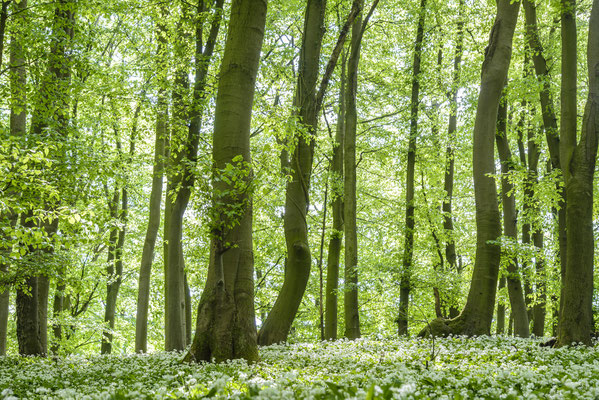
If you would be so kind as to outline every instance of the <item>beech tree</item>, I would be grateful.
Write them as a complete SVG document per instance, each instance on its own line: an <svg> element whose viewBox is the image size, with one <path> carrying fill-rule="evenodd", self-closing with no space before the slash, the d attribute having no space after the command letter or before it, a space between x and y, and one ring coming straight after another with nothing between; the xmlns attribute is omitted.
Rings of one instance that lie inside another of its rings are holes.
<svg viewBox="0 0 599 400"><path fill-rule="evenodd" d="M258 359L254 304L252 220L252 175L250 151L250 125L255 85L266 20L267 1L233 0L228 32L220 74L219 87L216 102L213 141L213 191L210 264L205 288L199 303L195 336L191 348L185 357L186 361L222 361L234 358L243 358L252 362Z"/></svg>

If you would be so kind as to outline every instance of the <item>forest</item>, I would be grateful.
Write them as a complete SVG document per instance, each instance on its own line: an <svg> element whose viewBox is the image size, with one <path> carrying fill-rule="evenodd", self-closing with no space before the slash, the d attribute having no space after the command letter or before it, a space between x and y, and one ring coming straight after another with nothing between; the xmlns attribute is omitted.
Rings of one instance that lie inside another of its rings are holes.
<svg viewBox="0 0 599 400"><path fill-rule="evenodd" d="M599 353L594 349L599 332L599 279L594 269L599 217L595 174L599 132L599 0L169 0L0 0L0 397L4 399L271 398L482 398L599 398Z"/></svg>

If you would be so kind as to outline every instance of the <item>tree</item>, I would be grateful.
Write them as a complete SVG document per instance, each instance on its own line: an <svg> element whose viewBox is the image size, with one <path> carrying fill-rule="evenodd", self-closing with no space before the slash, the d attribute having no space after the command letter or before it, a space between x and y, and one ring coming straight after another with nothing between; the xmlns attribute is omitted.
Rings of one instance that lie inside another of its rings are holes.
<svg viewBox="0 0 599 400"><path fill-rule="evenodd" d="M408 152L406 174L406 192L405 237L400 284L400 289L399 312L397 320L398 330L399 335L408 335L408 323L409 301L411 286L411 279L413 257L414 235L415 224L414 213L414 174L416 159L416 149L418 130L418 121L419 99L421 64L422 49L424 34L424 29L426 13L426 0L421 0L417 28L416 38L414 46L413 72L412 79L410 107L410 133L408 145Z"/></svg>
<svg viewBox="0 0 599 400"><path fill-rule="evenodd" d="M266 320L259 331L258 342L262 345L268 345L286 340L288 334L305 291L311 268L311 255L308 239L307 213L309 204L309 191L314 153L314 139L317 129L317 119L330 78L342 49L349 28L360 11L359 0L354 0L352 8L340 33L317 90L317 82L319 73L321 48L324 31L323 27L326 8L326 0L308 0L306 8L302 44L300 51L299 72L294 97L294 108L300 129L293 133L296 144L290 160L285 160L286 156L282 156L284 166L289 166L291 178L286 185L284 225L287 253L285 268L285 279L278 296Z"/></svg>
<svg viewBox="0 0 599 400"><path fill-rule="evenodd" d="M219 87L216 102L213 139L213 192L210 263L206 285L199 303L195 336L191 348L185 357L187 361L213 360L222 361L235 358L243 358L249 361L256 361L258 356L254 310L254 297L252 233L252 178L250 148L250 125L255 84L266 19L267 0L233 0L228 34L221 66Z"/></svg>
<svg viewBox="0 0 599 400"><path fill-rule="evenodd" d="M560 311L558 347L580 342L591 346L591 334L593 326L592 300L593 294L594 243L593 228L593 183L599 135L599 0L594 0L589 23L587 58L589 78L589 90L584 115L580 140L576 141L576 43L575 2L563 0L562 6L562 127L560 136L562 145L561 151L566 189L567 263L562 292L563 296L562 307Z"/></svg>
<svg viewBox="0 0 599 400"><path fill-rule="evenodd" d="M501 195L503 211L503 229L505 237L517 243L517 216L514 186L510 179L510 175L515 169L514 163L507 136L507 107L505 95L499 105L498 114L496 141L497 150L501 164ZM514 321L513 329L515 336L526 337L530 337L529 327L529 323L519 270L517 257L511 256L506 252L507 257L506 264L506 280L511 308L511 314Z"/></svg>
<svg viewBox="0 0 599 400"><path fill-rule="evenodd" d="M473 167L473 175L475 194L477 238L475 263L467 301L464 309L458 317L447 321L437 320L420 334L445 334L449 333L471 335L490 334L497 287L500 257L500 247L495 243L501 232L501 227L495 182L491 174L495 173L494 162L494 141L498 110L501 95L506 79L511 57L513 36L521 3L501 0L497 2L497 14L490 35L482 68L480 89L474 128Z"/></svg>
<svg viewBox="0 0 599 400"><path fill-rule="evenodd" d="M155 132L154 155L151 192L149 202L149 216L142 254L139 278L136 320L135 352L147 352L147 333L150 280L156 240L160 224L160 220L165 154L165 142L167 135L168 106L166 102L167 80L167 31L164 21L157 21L156 25L157 47L156 51L157 63L156 67L158 74L157 114ZM161 7L160 18L166 18L166 10Z"/></svg>
<svg viewBox="0 0 599 400"><path fill-rule="evenodd" d="M222 14L223 0L212 3L200 0L197 7L195 39L195 73L191 104L187 108L185 99L189 84L188 79L189 73L186 63L185 49L189 40L186 30L188 22L188 4L183 4L177 35L177 42L175 46L175 55L179 62L176 68L173 95L173 125L169 148L170 155L167 167L167 200L165 208L165 246L164 250L165 268L165 349L170 350L182 350L191 338L186 338L187 327L186 318L189 314L185 309L186 288L187 288L182 247L183 220L190 198L195 179L192 166L196 163L205 98L208 71L218 35ZM212 11L209 35L205 43L203 31L209 14L208 10Z"/></svg>

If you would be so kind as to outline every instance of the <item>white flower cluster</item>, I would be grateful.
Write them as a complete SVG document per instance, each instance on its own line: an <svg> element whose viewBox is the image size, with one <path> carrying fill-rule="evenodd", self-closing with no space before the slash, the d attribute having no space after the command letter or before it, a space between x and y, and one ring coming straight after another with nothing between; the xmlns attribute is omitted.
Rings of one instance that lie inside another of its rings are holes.
<svg viewBox="0 0 599 400"><path fill-rule="evenodd" d="M148 355L77 357L45 359L10 357L0 358L0 399L120 399L225 398L328 399L332 398L381 399L565 399L594 399L599 397L599 352L592 348L579 347L556 349L542 348L536 340L502 337L481 337L473 339L452 337L444 339L368 339L288 345L276 345L260 349L262 361L251 365L239 360L218 364L181 364L181 353L159 353Z"/></svg>

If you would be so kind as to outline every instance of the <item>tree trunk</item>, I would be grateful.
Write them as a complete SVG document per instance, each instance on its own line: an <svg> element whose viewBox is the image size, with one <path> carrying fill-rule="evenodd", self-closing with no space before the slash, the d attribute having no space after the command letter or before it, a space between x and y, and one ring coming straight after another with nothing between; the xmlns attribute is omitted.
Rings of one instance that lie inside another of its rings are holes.
<svg viewBox="0 0 599 400"><path fill-rule="evenodd" d="M344 154L344 201L343 216L345 235L344 306L345 328L344 336L350 339L360 338L359 308L358 299L358 251L356 213L356 141L357 115L356 100L359 62L362 33L362 19L360 14L353 22L350 52L348 63L347 89L345 95L346 113L345 117Z"/></svg>
<svg viewBox="0 0 599 400"><path fill-rule="evenodd" d="M554 170L561 170L562 163L560 159L560 142L556 115L550 88L551 84L551 79L546 61L543 55L543 49L539 38L536 12L536 8L532 0L524 0L524 6L526 18L528 44L532 53L532 57L537 77L541 85L540 98L543 122L551 161L551 165ZM560 194L558 212L558 230L559 256L561 271L561 279L564 280L567 261L566 213L565 193L561 182L556 182L556 192ZM560 304L563 297L561 294L560 299Z"/></svg>
<svg viewBox="0 0 599 400"><path fill-rule="evenodd" d="M342 243L344 226L343 219L343 187L344 173L343 173L345 122L345 87L346 79L345 66L346 64L344 59L341 66L342 67L340 80L339 103L339 107L335 140L333 147L331 178L332 196L332 212L333 222L328 251L327 268L326 293L325 326L325 339L333 340L337 338L337 316L339 269L340 252Z"/></svg>
<svg viewBox="0 0 599 400"><path fill-rule="evenodd" d="M405 239L402 270L401 272L400 289L399 312L397 322L399 335L408 335L409 298L411 287L411 279L413 256L413 248L415 221L414 216L414 174L416 158L416 142L418 131L419 92L420 84L421 58L425 19L426 15L426 0L421 0L414 51L414 55L411 96L410 109L410 133L408 145L406 181L406 206L405 229Z"/></svg>
<svg viewBox="0 0 599 400"><path fill-rule="evenodd" d="M326 8L326 0L307 0L302 46L300 51L299 72L295 96L294 106L297 110L298 122L308 129L308 137L304 138L302 134L295 147L290 164L291 180L287 182L284 221L284 227L287 251L284 282L276 301L258 335L258 341L262 346L285 341L304 293L310 273L311 256L307 236L307 219L309 189L314 151L314 139L318 112L315 108L317 79L319 73L321 44L324 33L324 20Z"/></svg>
<svg viewBox="0 0 599 400"><path fill-rule="evenodd" d="M211 229L212 233L210 263L206 285L199 303L195 337L190 350L185 357L186 361L215 360L219 362L229 359L242 358L252 362L258 360L257 338L254 310L254 275L252 240L252 219L250 135L250 125L255 83L265 27L267 1L233 0L227 38L221 67L214 122L213 147L213 203ZM221 179L231 173L228 180Z"/></svg>
<svg viewBox="0 0 599 400"><path fill-rule="evenodd" d="M564 1L564 9L562 16L562 121L561 139L567 204L567 264L562 293L563 297L557 346L563 346L578 342L591 345L591 335L593 324L592 304L594 247L593 228L593 182L599 131L599 0L594 0L589 23L588 50L589 92L584 114L580 140L576 145L576 131L572 131L576 124L576 35L574 1Z"/></svg>
<svg viewBox="0 0 599 400"><path fill-rule="evenodd" d="M506 308L504 302L498 300L497 309L497 315L496 334L499 335L504 333L505 329L505 320ZM499 280L499 290L500 290L506 287L506 277L502 276Z"/></svg>
<svg viewBox="0 0 599 400"><path fill-rule="evenodd" d="M107 290L104 322L109 326L103 333L101 347L101 354L110 354L112 349L113 331L115 323L115 319L116 303L122 279L123 268L122 263L122 250L124 245L126 216L128 204L126 188L120 189L116 188L109 206L111 218L115 225L111 230L110 234L107 261ZM116 226L117 220L121 227Z"/></svg>
<svg viewBox="0 0 599 400"><path fill-rule="evenodd" d="M170 143L171 147L167 189L167 204L165 210L165 237L166 241L164 258L165 262L165 349L170 350L180 350L185 348L186 339L184 274L182 246L183 220L190 198L195 179L193 172L193 166L197 160L200 132L208 70L216 42L222 16L223 0L216 0L212 11L213 17L208 38L204 46L203 31L207 16L206 4L202 0L198 9L198 22L196 26L195 59L195 75L191 105L187 111L184 106L183 95L188 89L188 72L184 65L176 70L175 89L173 96L173 132ZM182 28L176 50L184 49L188 35L184 34L186 28ZM181 22L182 26L188 23L186 15ZM188 121L187 134L184 138L184 132ZM184 53L181 53L179 58L184 59Z"/></svg>
<svg viewBox="0 0 599 400"><path fill-rule="evenodd" d="M496 139L497 150L500 158L502 175L501 184L501 194L503 210L503 214L504 236L509 237L515 244L517 241L517 215L514 188L509 176L514 169L515 160L513 160L507 137L507 105L503 96L498 111L498 117ZM520 273L518 269L517 258L515 257L507 261L507 285L511 308L511 314L514 319L514 335L522 337L528 337L530 336L528 315L522 287Z"/></svg>
<svg viewBox="0 0 599 400"><path fill-rule="evenodd" d="M325 189L323 205L323 211L321 231L320 246L319 256L317 265L319 274L319 296L317 301L319 310L319 326L320 340L325 340L324 313L324 285L323 262L323 255L326 229L326 225L328 206L328 200L329 186L328 179L325 183ZM331 168L329 164L329 172Z"/></svg>
<svg viewBox="0 0 599 400"><path fill-rule="evenodd" d="M501 226L495 181L491 175L495 173L494 147L493 145L495 134L499 102L511 59L512 40L521 3L508 0L497 0L497 15L491 32L482 67L481 85L474 128L473 170L476 211L477 240L476 255L469 295L464 309L459 316L447 322L439 321L431 332L424 330L421 334L441 332L468 335L489 335L495 303L500 257L500 247L491 241L497 240L501 232Z"/></svg>
<svg viewBox="0 0 599 400"><path fill-rule="evenodd" d="M443 202L444 229L447 236L445 248L445 256L450 270L457 272L456 254L452 210L453 191L455 164L454 145L456 141L457 121L457 97L459 86L461 66L463 51L464 22L463 18L464 0L460 0L459 5L459 13L457 27L457 39L454 56L454 63L452 87L449 95L450 99L450 112L448 128L448 144L446 150L446 157L444 179L444 188L446 196ZM454 318L460 313L453 300L450 304L449 318Z"/></svg>
<svg viewBox="0 0 599 400"><path fill-rule="evenodd" d="M160 223L160 218L163 182L165 150L165 142L167 135L167 129L168 107L166 102L167 80L168 67L166 57L167 46L166 39L166 28L162 22L157 22L157 56L158 90L156 110L156 129L152 180L152 184L149 203L149 218L142 253L138 289L136 321L135 352L147 352L147 332L150 289L150 282L155 245ZM161 8L161 16L166 17L166 10Z"/></svg>
<svg viewBox="0 0 599 400"><path fill-rule="evenodd" d="M11 95L10 100L10 118L9 123L10 135L13 137L24 137L26 133L27 107L26 90L26 71L24 55L24 51L19 37L12 33L10 43L10 52L9 65L12 69L9 73L9 78ZM6 285L0 293L0 356L6 355L6 350L10 295L10 286ZM17 25L23 22L23 11L27 6L27 1L23 0L13 5L13 17ZM18 217L17 213L10 211L1 215L3 226L14 226ZM7 238L1 238L0 251L3 255L10 252L12 244ZM0 274L8 273L9 265L0 263ZM8 0L2 5L9 5Z"/></svg>

